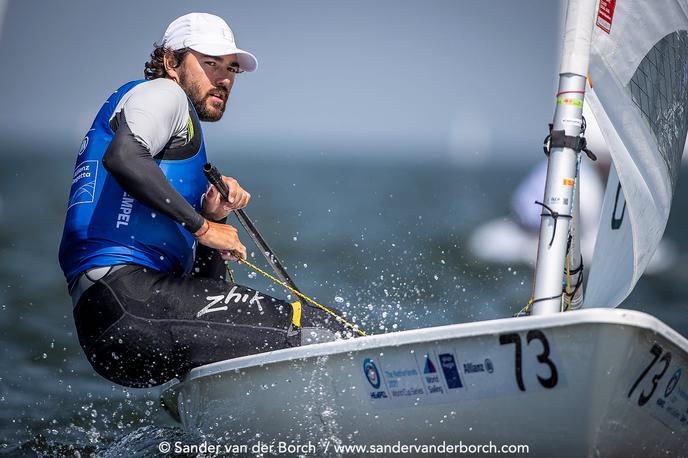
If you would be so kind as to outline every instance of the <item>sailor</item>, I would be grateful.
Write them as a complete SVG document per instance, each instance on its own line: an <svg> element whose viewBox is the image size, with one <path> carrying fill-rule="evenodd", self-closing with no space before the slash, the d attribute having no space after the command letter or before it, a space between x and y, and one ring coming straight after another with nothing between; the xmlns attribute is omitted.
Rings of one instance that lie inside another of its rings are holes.
<svg viewBox="0 0 688 458"><path fill-rule="evenodd" d="M154 386L183 375L191 368L220 360L343 336L344 326L329 315L310 307L290 304L244 286L228 284L225 280L225 262L246 257L246 249L239 239L236 228L223 223L231 211L245 207L252 197L234 178L222 177L229 188L229 202L222 200L215 187L209 187L201 167L207 162L201 123L221 120L238 73L255 71L258 62L252 54L237 47L231 29L222 18L206 13L190 13L172 21L144 67L145 80L128 82L112 93L100 110L78 151L59 256L74 304L74 317L79 340L92 367L108 380L131 387Z"/></svg>

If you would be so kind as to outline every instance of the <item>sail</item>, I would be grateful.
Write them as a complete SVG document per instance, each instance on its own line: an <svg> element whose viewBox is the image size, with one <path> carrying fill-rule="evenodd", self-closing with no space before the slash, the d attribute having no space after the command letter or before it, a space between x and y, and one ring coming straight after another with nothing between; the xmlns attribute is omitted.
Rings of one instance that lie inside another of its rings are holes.
<svg viewBox="0 0 688 458"><path fill-rule="evenodd" d="M688 131L688 0L600 0L591 47L589 72L592 89L586 93L586 99L608 144L613 161L600 218L600 223L585 298L585 307L616 307L627 297L647 266L665 230Z"/></svg>

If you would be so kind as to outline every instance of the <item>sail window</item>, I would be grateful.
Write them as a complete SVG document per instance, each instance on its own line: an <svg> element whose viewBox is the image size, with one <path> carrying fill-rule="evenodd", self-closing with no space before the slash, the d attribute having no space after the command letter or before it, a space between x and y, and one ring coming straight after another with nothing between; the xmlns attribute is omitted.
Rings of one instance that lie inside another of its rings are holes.
<svg viewBox="0 0 688 458"><path fill-rule="evenodd" d="M688 125L688 112L685 108L685 102L688 98L688 31L680 30L666 36L652 48L641 62L629 83L629 89L633 100L640 110L657 141L660 153L672 179L672 186L676 186Z"/></svg>

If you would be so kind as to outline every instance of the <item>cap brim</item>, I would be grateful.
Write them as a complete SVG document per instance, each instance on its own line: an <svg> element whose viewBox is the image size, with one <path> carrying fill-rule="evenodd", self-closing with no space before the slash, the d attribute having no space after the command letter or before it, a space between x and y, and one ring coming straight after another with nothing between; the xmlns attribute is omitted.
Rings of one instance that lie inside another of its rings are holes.
<svg viewBox="0 0 688 458"><path fill-rule="evenodd" d="M254 55L246 51L224 44L209 44L205 44L191 45L190 48L200 53L211 56L220 56L236 54L240 69L247 72L252 72L256 70L257 66L257 60Z"/></svg>

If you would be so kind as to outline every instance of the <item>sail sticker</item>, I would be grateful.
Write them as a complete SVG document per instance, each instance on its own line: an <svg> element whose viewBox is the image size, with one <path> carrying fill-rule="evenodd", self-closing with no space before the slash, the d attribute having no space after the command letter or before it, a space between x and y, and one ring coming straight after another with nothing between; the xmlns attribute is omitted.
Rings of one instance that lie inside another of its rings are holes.
<svg viewBox="0 0 688 458"><path fill-rule="evenodd" d="M525 332L508 334L501 336L492 335L466 339L450 344L424 344L386 349L384 353L362 359L363 386L370 403L377 408L419 407L428 404L445 404L459 401L519 395L556 388L565 387L563 370L554 340L539 329Z"/></svg>
<svg viewBox="0 0 688 458"><path fill-rule="evenodd" d="M389 406L409 405L417 402L418 398L426 395L426 388L421 378L421 371L418 367L414 354L405 352L392 352L376 359L367 357L363 362L364 374L368 383L369 393L369 398L373 404L379 403Z"/></svg>
<svg viewBox="0 0 688 458"><path fill-rule="evenodd" d="M630 388L626 396L629 402L646 411L652 416L666 426L674 430L681 430L688 431L688 387L682 381L682 375L686 362L678 354L674 354L657 343L653 343L648 352L644 354L641 364L633 369L628 380Z"/></svg>
<svg viewBox="0 0 688 458"><path fill-rule="evenodd" d="M398 368L393 368L385 369L383 373L392 397L405 397L423 395L425 392L423 384L420 380L419 373L416 367L402 367Z"/></svg>
<svg viewBox="0 0 688 458"><path fill-rule="evenodd" d="M454 355L450 353L444 353L439 355L440 364L447 384L448 389L454 389L463 387L456 363Z"/></svg>
<svg viewBox="0 0 688 458"><path fill-rule="evenodd" d="M569 118L563 118L562 120L561 118L561 123L565 125L572 125L580 128L582 125L582 121L581 119Z"/></svg>
<svg viewBox="0 0 688 458"><path fill-rule="evenodd" d="M438 372L436 363L437 359L433 352L429 352L424 355L423 374L423 380L429 396L436 395L440 395L445 393L446 389L441 380L439 372Z"/></svg>
<svg viewBox="0 0 688 458"><path fill-rule="evenodd" d="M363 367L364 373L367 379L371 386L375 389L379 389L381 384L379 373L375 364L371 359L366 358L363 363Z"/></svg>
<svg viewBox="0 0 688 458"><path fill-rule="evenodd" d="M581 99L570 97L557 97L556 101L557 105L567 105L576 107L582 109L583 105L583 100Z"/></svg>
<svg viewBox="0 0 688 458"><path fill-rule="evenodd" d="M381 387L382 381L378 368L374 360L370 358L365 358L363 361L363 373L366 379L368 386L368 393L371 400L375 400L384 399L389 397L384 387Z"/></svg>
<svg viewBox="0 0 688 458"><path fill-rule="evenodd" d="M598 13L596 23L597 26L608 34L610 33L613 19L614 11L616 4L616 0L600 0L599 5Z"/></svg>
<svg viewBox="0 0 688 458"><path fill-rule="evenodd" d="M676 386L678 385L678 381L681 380L681 375L684 371L680 368L678 368L671 377L668 382L666 387L664 390L664 397L667 398L676 390Z"/></svg>
<svg viewBox="0 0 688 458"><path fill-rule="evenodd" d="M549 200L549 204L550 206L561 205L565 206L569 205L570 199L570 197L552 196Z"/></svg>
<svg viewBox="0 0 688 458"><path fill-rule="evenodd" d="M425 365L423 373L426 374L433 374L437 372L436 368L430 356L431 355L426 354L425 357Z"/></svg>
<svg viewBox="0 0 688 458"><path fill-rule="evenodd" d="M563 181L563 185L566 186L574 186L575 180L571 178L564 178Z"/></svg>
<svg viewBox="0 0 688 458"><path fill-rule="evenodd" d="M664 398L668 397L674 392L680 378L682 374L682 369L680 368L676 370L667 384L666 389L665 387Z"/></svg>

